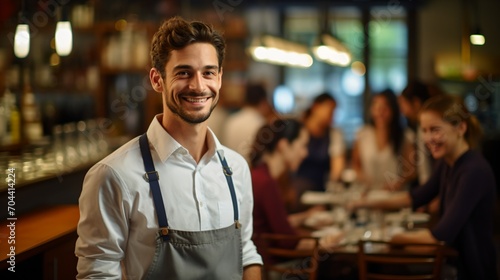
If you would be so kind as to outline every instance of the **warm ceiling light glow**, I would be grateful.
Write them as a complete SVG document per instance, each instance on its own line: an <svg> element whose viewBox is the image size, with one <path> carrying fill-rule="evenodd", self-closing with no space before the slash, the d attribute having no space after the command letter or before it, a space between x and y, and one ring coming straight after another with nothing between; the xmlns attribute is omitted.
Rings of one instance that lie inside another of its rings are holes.
<svg viewBox="0 0 500 280"><path fill-rule="evenodd" d="M360 76L361 76L365 75L366 71L366 67L365 67L364 63L363 63L359 61L356 61L351 64L351 68L352 72Z"/></svg>
<svg viewBox="0 0 500 280"><path fill-rule="evenodd" d="M485 43L485 37L481 34L471 34L470 36L470 40L471 44L476 45L484 45Z"/></svg>
<svg viewBox="0 0 500 280"><path fill-rule="evenodd" d="M56 51L59 56L66 56L70 54L72 50L73 36L71 27L71 23L68 21L59 21L56 26L55 41Z"/></svg>
<svg viewBox="0 0 500 280"><path fill-rule="evenodd" d="M267 35L257 38L255 38L248 50L253 58L255 60L274 64L294 67L307 68L311 66L313 62L312 58L309 54L306 47L302 45L279 38Z"/></svg>
<svg viewBox="0 0 500 280"><path fill-rule="evenodd" d="M320 38L320 44L312 48L312 50L316 58L321 61L334 65L341 66L347 66L351 61L351 56L349 52L345 46L339 41L332 36L328 34L323 34Z"/></svg>
<svg viewBox="0 0 500 280"><path fill-rule="evenodd" d="M60 58L58 54L54 53L50 56L50 57L49 61L51 66L58 66L60 63Z"/></svg>
<svg viewBox="0 0 500 280"><path fill-rule="evenodd" d="M16 30L14 40L14 53L16 57L20 58L24 58L28 55L30 48L30 35L29 26L26 24L18 24L16 28Z"/></svg>
<svg viewBox="0 0 500 280"><path fill-rule="evenodd" d="M115 29L118 31L122 31L126 29L128 24L128 22L124 19L120 19L115 22Z"/></svg>

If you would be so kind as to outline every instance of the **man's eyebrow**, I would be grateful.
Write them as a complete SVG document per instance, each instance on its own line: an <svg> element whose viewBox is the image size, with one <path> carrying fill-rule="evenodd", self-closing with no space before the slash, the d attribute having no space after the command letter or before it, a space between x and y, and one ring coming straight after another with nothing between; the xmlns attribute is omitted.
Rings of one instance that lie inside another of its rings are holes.
<svg viewBox="0 0 500 280"><path fill-rule="evenodd" d="M214 69L218 70L219 68L219 66L215 65L208 65L203 68L208 69Z"/></svg>
<svg viewBox="0 0 500 280"><path fill-rule="evenodd" d="M192 69L192 66L188 65L184 65L180 64L182 65L178 65L173 68L175 70L181 70Z"/></svg>
<svg viewBox="0 0 500 280"><path fill-rule="evenodd" d="M173 68L175 70L191 70L194 68L190 65L186 65L183 64L179 65L178 65ZM218 70L219 68L219 66L215 65L207 65L203 67L203 69L208 70L214 69Z"/></svg>

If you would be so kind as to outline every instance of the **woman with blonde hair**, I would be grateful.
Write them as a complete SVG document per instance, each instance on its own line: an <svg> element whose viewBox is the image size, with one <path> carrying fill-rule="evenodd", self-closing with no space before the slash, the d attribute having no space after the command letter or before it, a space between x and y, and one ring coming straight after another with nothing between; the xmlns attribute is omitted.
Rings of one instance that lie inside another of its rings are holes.
<svg viewBox="0 0 500 280"><path fill-rule="evenodd" d="M351 203L352 208L368 207L373 208L395 209L410 206L415 209L428 203L437 196L440 200L439 220L433 229L401 233L394 236L392 241L404 243L431 243L441 241L456 249L459 254L455 264L458 274L458 279L491 280L498 279L496 268L496 255L493 237L493 217L496 195L496 185L493 171L489 164L480 152L475 150L480 144L481 132L481 127L475 116L469 113L461 101L453 96L441 95L429 99L422 107L419 118L424 140L432 155L438 161L427 183L408 192L404 192L384 200L370 201L364 199Z"/></svg>

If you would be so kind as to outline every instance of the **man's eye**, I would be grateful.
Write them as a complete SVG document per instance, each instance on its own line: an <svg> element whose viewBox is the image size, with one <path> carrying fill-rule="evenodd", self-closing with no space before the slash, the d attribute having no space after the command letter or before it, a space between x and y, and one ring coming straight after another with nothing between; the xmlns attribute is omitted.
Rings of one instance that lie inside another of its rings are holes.
<svg viewBox="0 0 500 280"><path fill-rule="evenodd" d="M187 76L190 74L186 71L180 71L179 73L178 71L176 75L179 76Z"/></svg>

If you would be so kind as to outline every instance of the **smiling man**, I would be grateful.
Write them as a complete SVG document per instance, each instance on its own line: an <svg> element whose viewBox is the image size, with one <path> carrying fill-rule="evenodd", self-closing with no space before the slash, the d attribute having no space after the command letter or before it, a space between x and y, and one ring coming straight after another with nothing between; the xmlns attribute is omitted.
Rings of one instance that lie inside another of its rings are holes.
<svg viewBox="0 0 500 280"><path fill-rule="evenodd" d="M150 79L153 89L162 95L163 113L156 116L145 134L132 140L92 167L85 178L80 199L80 221L78 227L78 238L75 253L79 257L77 279L260 279L262 260L251 241L253 200L250 173L244 157L221 145L215 135L207 126L206 121L219 100L225 44L221 35L203 22L191 22L175 17L164 22L153 38L151 50L152 68L150 72Z"/></svg>

